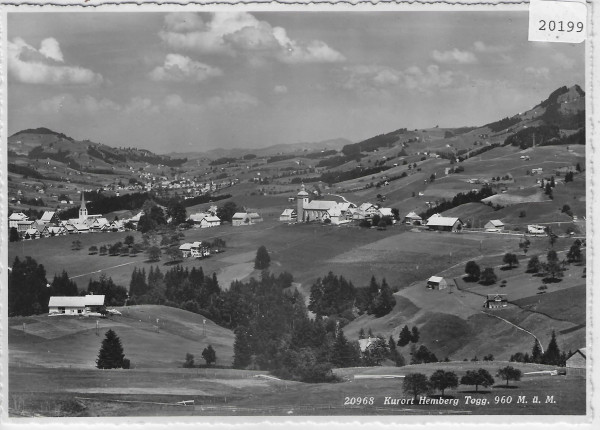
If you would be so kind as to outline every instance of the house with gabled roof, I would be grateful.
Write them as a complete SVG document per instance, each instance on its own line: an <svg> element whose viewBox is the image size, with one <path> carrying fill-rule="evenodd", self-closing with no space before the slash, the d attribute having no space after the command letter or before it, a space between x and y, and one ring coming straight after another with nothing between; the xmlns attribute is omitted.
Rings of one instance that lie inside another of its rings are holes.
<svg viewBox="0 0 600 430"><path fill-rule="evenodd" d="M92 313L99 312L104 305L105 297L104 295L88 295L84 296L51 296L49 302L49 315L84 315Z"/></svg>
<svg viewBox="0 0 600 430"><path fill-rule="evenodd" d="M426 225L430 230L445 231L457 232L461 230L463 226L463 222L459 218L455 217L445 217L438 214L433 214L428 220Z"/></svg>
<svg viewBox="0 0 600 430"><path fill-rule="evenodd" d="M40 219L41 222L46 225L57 225L60 221L55 211L45 211Z"/></svg>
<svg viewBox="0 0 600 430"><path fill-rule="evenodd" d="M568 357L566 361L566 371L567 375L586 375L587 358L586 347L577 350Z"/></svg>
<svg viewBox="0 0 600 430"><path fill-rule="evenodd" d="M484 226L485 229L489 231L503 231L505 226L503 222L500 220L489 220Z"/></svg>
<svg viewBox="0 0 600 430"><path fill-rule="evenodd" d="M417 225L422 225L423 220L420 216L413 211L411 211L404 217L403 222L404 224Z"/></svg>
<svg viewBox="0 0 600 430"><path fill-rule="evenodd" d="M483 306L488 309L499 309L504 308L508 306L507 294L487 294L486 300Z"/></svg>

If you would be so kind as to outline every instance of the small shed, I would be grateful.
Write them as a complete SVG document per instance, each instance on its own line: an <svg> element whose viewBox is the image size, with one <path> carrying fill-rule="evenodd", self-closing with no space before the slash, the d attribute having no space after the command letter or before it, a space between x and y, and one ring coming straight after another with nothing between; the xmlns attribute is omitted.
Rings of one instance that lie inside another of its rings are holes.
<svg viewBox="0 0 600 430"><path fill-rule="evenodd" d="M485 229L489 231L503 231L505 226L503 222L500 220L489 220L484 226Z"/></svg>
<svg viewBox="0 0 600 430"><path fill-rule="evenodd" d="M438 290L446 289L448 285L447 286L447 281L442 277L436 276L432 276L428 279L427 284L427 288L431 289Z"/></svg>
<svg viewBox="0 0 600 430"><path fill-rule="evenodd" d="M566 361L566 371L568 375L586 375L586 348L580 348L568 357Z"/></svg>
<svg viewBox="0 0 600 430"><path fill-rule="evenodd" d="M486 301L483 306L488 309L498 309L507 307L508 305L507 294L487 294Z"/></svg>

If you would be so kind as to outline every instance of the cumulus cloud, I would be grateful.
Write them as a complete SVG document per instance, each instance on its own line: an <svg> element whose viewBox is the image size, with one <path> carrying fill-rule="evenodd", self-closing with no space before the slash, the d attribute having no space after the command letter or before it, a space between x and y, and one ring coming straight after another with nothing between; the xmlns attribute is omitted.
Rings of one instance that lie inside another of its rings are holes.
<svg viewBox="0 0 600 430"><path fill-rule="evenodd" d="M62 85L99 85L103 80L102 76L89 69L77 66L64 65L64 58L58 42L53 38L43 39L39 50L28 44L21 38L16 38L8 42L7 52L8 64L8 71L11 77L22 83L35 84Z"/></svg>
<svg viewBox="0 0 600 430"><path fill-rule="evenodd" d="M401 71L390 67L371 65L360 65L345 68L343 72L342 83L342 87L349 90L354 90L367 93L381 90L400 89L421 92L429 92L437 89L449 87L455 83L455 73L448 71L441 71L438 65L430 65L424 69L414 66Z"/></svg>
<svg viewBox="0 0 600 430"><path fill-rule="evenodd" d="M271 26L268 22L259 20L249 13L243 12L232 13L226 12L217 12L212 15L210 20L205 22L197 15L175 13L167 15L165 19L165 28L158 34L172 49L193 51L204 53L216 53L234 56L243 55L250 57L259 57L272 58L284 63L327 63L344 61L346 57L320 40L304 41L291 39L284 28Z"/></svg>
<svg viewBox="0 0 600 430"><path fill-rule="evenodd" d="M104 98L99 99L89 95L77 99L72 94L61 94L42 100L36 105L30 106L25 110L29 113L59 114L78 115L84 115L89 114L93 115L104 112L117 112L122 109L120 105L108 99Z"/></svg>
<svg viewBox="0 0 600 430"><path fill-rule="evenodd" d="M477 52L490 53L498 53L507 52L507 51L511 50L511 47L506 45L489 45L481 41L477 41L475 42L474 43L474 47Z"/></svg>
<svg viewBox="0 0 600 430"><path fill-rule="evenodd" d="M209 78L222 75L222 72L219 68L210 66L193 60L189 57L177 54L168 54L165 59L163 66L157 67L150 72L150 78L155 81L196 82L201 82Z"/></svg>
<svg viewBox="0 0 600 430"><path fill-rule="evenodd" d="M284 85L276 85L273 90L274 93L277 94L285 94L288 92L288 88Z"/></svg>
<svg viewBox="0 0 600 430"><path fill-rule="evenodd" d="M534 68L536 67L526 67L525 72L537 80L542 79L546 80L550 79L550 70L546 67Z"/></svg>
<svg viewBox="0 0 600 430"><path fill-rule="evenodd" d="M217 110L225 109L234 110L244 110L258 105L259 103L257 98L249 94L237 91L226 92L226 93L209 98L206 104L209 108Z"/></svg>
<svg viewBox="0 0 600 430"><path fill-rule="evenodd" d="M575 60L574 60L563 53L561 52L557 52L552 55L552 59L561 67L568 70L574 69L573 68L575 64Z"/></svg>
<svg viewBox="0 0 600 430"><path fill-rule="evenodd" d="M456 48L449 51L444 51L442 52L435 49L432 53L432 58L436 61L440 63L467 64L473 64L478 62L477 57L472 52L468 51L462 51Z"/></svg>

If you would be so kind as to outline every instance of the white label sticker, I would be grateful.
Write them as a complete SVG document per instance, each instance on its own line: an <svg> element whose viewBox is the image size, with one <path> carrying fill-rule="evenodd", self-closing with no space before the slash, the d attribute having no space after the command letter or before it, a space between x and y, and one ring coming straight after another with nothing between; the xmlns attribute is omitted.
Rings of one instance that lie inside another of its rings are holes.
<svg viewBox="0 0 600 430"><path fill-rule="evenodd" d="M587 27L587 5L583 2L578 1L552 0L531 0L529 11L529 32L528 41L535 41L573 43L578 43L582 42L586 39Z"/></svg>

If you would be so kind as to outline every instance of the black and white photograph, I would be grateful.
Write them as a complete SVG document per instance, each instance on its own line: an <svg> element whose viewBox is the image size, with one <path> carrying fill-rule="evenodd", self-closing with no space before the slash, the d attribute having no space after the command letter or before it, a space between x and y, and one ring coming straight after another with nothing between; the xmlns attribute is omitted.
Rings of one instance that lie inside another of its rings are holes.
<svg viewBox="0 0 600 430"><path fill-rule="evenodd" d="M257 417L303 421L312 417L385 419L470 419L502 416L517 423L525 417L587 424L591 419L590 356L593 262L591 228L593 183L589 40L581 43L530 41L528 7L335 8L200 6L185 8L163 7L3 8L3 110L1 170L3 231L2 290L2 412L9 423L67 423L87 418L192 420L207 417ZM589 32L588 22L560 20L534 25L573 34Z"/></svg>

